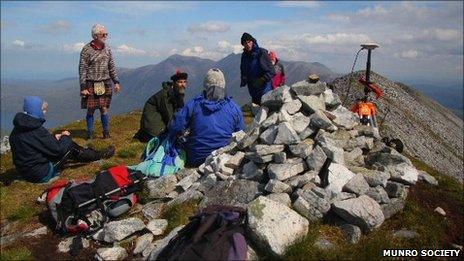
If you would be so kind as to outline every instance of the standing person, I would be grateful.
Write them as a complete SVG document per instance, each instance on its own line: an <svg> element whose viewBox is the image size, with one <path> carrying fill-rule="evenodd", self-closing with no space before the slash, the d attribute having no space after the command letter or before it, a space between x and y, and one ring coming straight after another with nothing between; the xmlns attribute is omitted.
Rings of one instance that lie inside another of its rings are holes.
<svg viewBox="0 0 464 261"><path fill-rule="evenodd" d="M184 106L185 90L187 86L187 82L188 74L178 70L171 78L172 82L163 82L162 89L148 99L144 106L140 124L140 128L134 137L142 142L147 142L154 137L167 132L168 125L174 114Z"/></svg>
<svg viewBox="0 0 464 261"><path fill-rule="evenodd" d="M272 80L272 89L276 89L281 86L285 85L285 79L286 81L284 67L282 63L280 61L277 56L277 52L271 51L269 53L269 57L271 62L274 67L275 73L276 73Z"/></svg>
<svg viewBox="0 0 464 261"><path fill-rule="evenodd" d="M273 66L269 58L267 50L258 46L257 40L247 33L243 33L241 39L241 43L244 48L242 52L240 69L241 73L241 87L247 85L253 103L260 105L261 103L261 97L266 93L272 90L272 86L271 81L275 74Z"/></svg>
<svg viewBox="0 0 464 261"><path fill-rule="evenodd" d="M115 64L110 47L105 43L108 37L108 33L105 27L99 24L95 24L92 28L91 33L93 40L83 47L80 56L79 71L81 102L81 109L87 109L86 121L87 125L87 138L92 140L94 128L94 111L99 108L103 130L103 139L110 138L109 129L109 118L108 111L110 106L112 95L112 89L113 83L115 92L119 92L121 88L120 86Z"/></svg>
<svg viewBox="0 0 464 261"><path fill-rule="evenodd" d="M226 96L224 74L218 69L210 69L205 76L203 85L204 89L203 93L190 100L175 116L170 126L168 137L172 143L177 135L183 135L188 130L185 144L185 148L187 153L187 164L195 167L201 165L211 152L228 144L234 132L244 129L244 123L242 111L238 105L233 101L232 97Z"/></svg>
<svg viewBox="0 0 464 261"><path fill-rule="evenodd" d="M14 128L10 135L9 140L13 157L13 162L17 170L22 177L28 181L36 183L47 182L54 177L59 175L59 170L63 167L67 160L72 159L79 162L89 162L113 156L115 149L111 146L101 151L96 151L90 148L84 148L80 146L71 139L69 131L64 131L60 133L53 135L46 129L42 126L45 121L45 114L48 110L48 104L39 97L35 96L27 96L24 100L23 111L16 114L13 122Z"/></svg>

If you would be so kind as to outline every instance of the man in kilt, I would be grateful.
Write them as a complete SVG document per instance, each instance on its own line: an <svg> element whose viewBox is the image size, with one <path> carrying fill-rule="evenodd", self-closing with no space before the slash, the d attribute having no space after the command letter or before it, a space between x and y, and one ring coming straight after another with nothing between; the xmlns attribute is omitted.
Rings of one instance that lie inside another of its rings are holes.
<svg viewBox="0 0 464 261"><path fill-rule="evenodd" d="M100 109L101 120L103 128L103 139L110 138L109 129L109 118L108 111L110 106L114 83L114 91L119 92L121 88L120 86L115 64L110 47L105 43L109 34L103 25L97 24L92 27L91 33L93 38L91 42L84 46L80 54L79 71L81 102L81 109L87 109L86 121L87 125L87 138L92 140L94 128L94 113L96 109Z"/></svg>

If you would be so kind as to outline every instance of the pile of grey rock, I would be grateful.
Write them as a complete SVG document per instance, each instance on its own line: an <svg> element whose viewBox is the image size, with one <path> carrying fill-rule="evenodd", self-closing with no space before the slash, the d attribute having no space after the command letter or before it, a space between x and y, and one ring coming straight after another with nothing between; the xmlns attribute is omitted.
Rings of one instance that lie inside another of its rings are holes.
<svg viewBox="0 0 464 261"><path fill-rule="evenodd" d="M175 175L165 176L145 182L153 201L144 205L141 212L150 223L146 225L140 220L118 221L108 223L96 238L107 243L117 242L147 227L151 232L137 238L134 253L145 258L155 259L160 250L175 234L179 227L162 239L153 242L153 236L161 234L167 223L158 220L164 208L191 200L198 200L201 208L211 204L233 205L248 208L247 236L252 246L278 256L284 254L286 248L307 234L310 223L323 219L338 225L345 233L349 242L355 243L361 235L379 227L385 220L403 209L409 186L413 185L420 179L432 183L436 183L432 176L416 170L409 159L383 143L376 129L358 124L357 116L341 105L339 97L322 82L312 83L301 81L290 86L283 86L262 96L262 106L254 108L255 117L247 129L233 134L230 144L213 152L198 169L182 169ZM320 172L328 157L333 161L328 167L328 185L321 181ZM96 255L101 259L118 259L102 248ZM122 259L127 256L116 246L115 252ZM156 224L152 230L148 227L154 219ZM250 246L250 253L254 252Z"/></svg>

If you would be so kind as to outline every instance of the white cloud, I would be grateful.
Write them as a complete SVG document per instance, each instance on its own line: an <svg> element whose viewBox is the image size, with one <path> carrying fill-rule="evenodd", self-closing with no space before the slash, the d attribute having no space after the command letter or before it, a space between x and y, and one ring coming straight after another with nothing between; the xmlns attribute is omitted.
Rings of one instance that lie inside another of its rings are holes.
<svg viewBox="0 0 464 261"><path fill-rule="evenodd" d="M233 45L228 42L223 40L218 42L218 47L219 51L224 53L226 54L230 54L228 53L232 52L236 54L242 52L243 47L241 45L237 44L238 45Z"/></svg>
<svg viewBox="0 0 464 261"><path fill-rule="evenodd" d="M418 57L419 53L417 50L407 50L409 51L404 51L400 53L395 53L395 57L411 59L414 59Z"/></svg>
<svg viewBox="0 0 464 261"><path fill-rule="evenodd" d="M363 34L335 33L336 34L315 35L305 34L300 36L299 39L309 44L328 44L335 45L356 44L360 44L366 42L370 42L371 40L367 35Z"/></svg>
<svg viewBox="0 0 464 261"><path fill-rule="evenodd" d="M116 52L121 54L124 55L136 56L143 55L147 54L147 52L143 50L132 47L125 44L121 44L123 45L118 46L116 50Z"/></svg>
<svg viewBox="0 0 464 261"><path fill-rule="evenodd" d="M197 25L193 25L188 27L188 31L192 33L224 33L230 30L230 26L228 23L216 21L210 21Z"/></svg>
<svg viewBox="0 0 464 261"><path fill-rule="evenodd" d="M192 48L188 48L182 51L182 54L186 56L196 56L201 57L205 54L204 52L204 48L201 46L196 46Z"/></svg>
<svg viewBox="0 0 464 261"><path fill-rule="evenodd" d="M25 42L21 40L18 40L18 39L14 41L13 42L12 44L17 47L25 47Z"/></svg>
<svg viewBox="0 0 464 261"><path fill-rule="evenodd" d="M306 8L316 8L321 6L320 2L316 1L281 1L276 4L279 7L285 7Z"/></svg>
<svg viewBox="0 0 464 261"><path fill-rule="evenodd" d="M85 45L85 43L83 42L79 42L71 45L65 44L64 44L62 49L66 52L77 53L79 53Z"/></svg>

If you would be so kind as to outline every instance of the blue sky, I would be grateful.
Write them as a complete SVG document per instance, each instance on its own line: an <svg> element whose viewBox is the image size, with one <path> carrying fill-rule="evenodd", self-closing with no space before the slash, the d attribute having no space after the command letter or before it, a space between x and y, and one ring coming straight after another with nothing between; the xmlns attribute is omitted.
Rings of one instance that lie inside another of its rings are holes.
<svg viewBox="0 0 464 261"><path fill-rule="evenodd" d="M277 51L281 59L320 62L338 72L345 73L349 71L356 51L362 42L377 42L381 47L374 52L373 68L382 74L397 80L416 80L457 83L462 83L463 67L463 2L365 2L361 1L351 2L188 2L15 2L1 1L1 78L57 78L77 76L77 66L80 47L91 40L90 29L94 22L104 24L110 32L109 42L115 55L118 66L131 68L157 63L175 53L217 60L233 52L240 53L240 35L246 31L255 36L262 47ZM364 68L365 57L361 55L357 69Z"/></svg>

